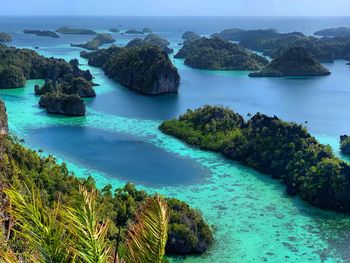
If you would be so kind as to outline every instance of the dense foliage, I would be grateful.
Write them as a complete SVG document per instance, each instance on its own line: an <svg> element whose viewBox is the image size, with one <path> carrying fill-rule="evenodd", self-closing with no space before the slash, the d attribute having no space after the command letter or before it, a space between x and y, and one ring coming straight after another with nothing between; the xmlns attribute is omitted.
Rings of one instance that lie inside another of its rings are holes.
<svg viewBox="0 0 350 263"><path fill-rule="evenodd" d="M152 33L148 34L143 40L139 38L137 38L131 41L127 44L127 47L144 46L157 46L167 53L170 54L174 52L175 51L167 46L171 44L170 43L168 40L164 39L157 35Z"/></svg>
<svg viewBox="0 0 350 263"><path fill-rule="evenodd" d="M113 46L109 48L89 53L84 52L80 53L83 57L88 58L89 65L100 67L102 68L107 76L134 90L138 91L142 93L151 95L178 91L180 81L180 77L176 69L172 64L167 54L162 50L158 46L148 46L136 47L124 47L124 48Z"/></svg>
<svg viewBox="0 0 350 263"><path fill-rule="evenodd" d="M342 153L348 155L350 155L350 136L345 135L341 135L343 136L340 136L340 148Z"/></svg>
<svg viewBox="0 0 350 263"><path fill-rule="evenodd" d="M218 70L258 70L268 64L268 60L265 58L253 53L246 49L236 44L231 43L228 41L218 38L213 38L209 39L204 37L196 41L186 41L180 51L176 55L177 58L185 58L185 64L195 68Z"/></svg>
<svg viewBox="0 0 350 263"><path fill-rule="evenodd" d="M250 77L270 77L293 76L316 76L329 75L330 73L323 65L318 62L309 54L305 48L301 47L292 47L287 49L279 56L272 60L272 62L261 70L261 71L249 74Z"/></svg>
<svg viewBox="0 0 350 263"><path fill-rule="evenodd" d="M298 195L304 200L318 207L345 212L350 212L350 166L333 155L330 147L321 144L300 125L283 121L275 117L271 117L258 113L244 123L241 116L226 108L205 106L194 111L188 110L188 112L177 119L166 121L160 126L161 131L182 139L188 143L207 149L221 152L227 157L242 163L274 178L279 179L285 184L287 193L294 195Z"/></svg>
<svg viewBox="0 0 350 263"><path fill-rule="evenodd" d="M11 34L10 36L9 34L2 32L0 32L0 42L11 42L12 40Z"/></svg>
<svg viewBox="0 0 350 263"><path fill-rule="evenodd" d="M10 88L14 88L23 87L25 84L26 79L22 71L17 67L13 65L6 66L4 65L0 72L0 88L5 89Z"/></svg>
<svg viewBox="0 0 350 263"><path fill-rule="evenodd" d="M59 36L56 32L50 31L34 30L30 30L27 29L23 30L23 33L26 34L33 34L37 36L45 36L55 38L59 38Z"/></svg>
<svg viewBox="0 0 350 263"><path fill-rule="evenodd" d="M96 50L101 46L105 44L114 43L115 41L111 35L109 34L99 34L91 40L83 44L71 44L71 46L80 47L89 50Z"/></svg>
<svg viewBox="0 0 350 263"><path fill-rule="evenodd" d="M43 158L39 156L37 152L25 148L14 138L2 135L0 138L0 201L0 215L1 229L9 230L11 223L6 215L5 210L8 205L8 201L3 191L11 185L25 194L26 186L35 186L40 188L40 194L46 205L53 208L55 203L59 201L64 205L72 205L80 198L78 194L80 184L89 189L96 189L94 181L90 176L88 179L78 179L67 169L65 164L58 165L54 157L50 156ZM213 240L213 236L211 231L199 212L191 208L183 202L173 199L166 199L170 209L170 220L168 244L171 244L168 252L180 254L189 253L203 253ZM149 196L146 192L137 190L134 185L128 184L123 188L112 191L112 187L108 185L98 192L98 203L103 204L102 214L104 219L109 219L112 223L108 233L108 237L113 244L118 233L118 227L122 229L122 238L124 235L124 230L133 219L138 207ZM16 236L11 236L10 245L16 251L22 251L26 246L20 238ZM0 112L5 113L5 110L0 105ZM5 119L7 115L1 114L1 120Z"/></svg>
<svg viewBox="0 0 350 263"><path fill-rule="evenodd" d="M331 28L320 30L315 32L314 35L328 37L334 37L349 36L350 34L350 28L344 27L339 27L337 28Z"/></svg>
<svg viewBox="0 0 350 263"><path fill-rule="evenodd" d="M97 33L95 31L87 29L78 29L66 27L62 27L58 29L55 31L62 34L66 34L83 35L96 35Z"/></svg>

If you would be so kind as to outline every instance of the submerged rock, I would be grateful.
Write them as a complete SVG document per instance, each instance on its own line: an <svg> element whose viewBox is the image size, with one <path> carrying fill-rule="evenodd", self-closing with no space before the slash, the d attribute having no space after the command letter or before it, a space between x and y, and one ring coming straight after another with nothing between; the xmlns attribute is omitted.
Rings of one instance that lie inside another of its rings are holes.
<svg viewBox="0 0 350 263"><path fill-rule="evenodd" d="M329 75L330 73L323 65L318 62L309 54L305 48L301 47L293 47L289 48L282 53L282 55L276 58L268 65L260 71L249 74L250 77L271 77L294 76L318 76Z"/></svg>
<svg viewBox="0 0 350 263"><path fill-rule="evenodd" d="M172 64L167 54L161 48L154 46L130 47L121 48L113 46L107 49L104 49L90 53L82 53L81 55L89 59L89 65L101 67L109 77L132 89L148 95L152 95L166 93L173 93L178 91L180 81L180 77L177 70Z"/></svg>
<svg viewBox="0 0 350 263"><path fill-rule="evenodd" d="M86 111L84 102L79 96L75 94L69 95L66 94L53 92L54 93L49 93L42 95L39 102L39 106L45 108L48 113L59 114L71 116L84 116Z"/></svg>

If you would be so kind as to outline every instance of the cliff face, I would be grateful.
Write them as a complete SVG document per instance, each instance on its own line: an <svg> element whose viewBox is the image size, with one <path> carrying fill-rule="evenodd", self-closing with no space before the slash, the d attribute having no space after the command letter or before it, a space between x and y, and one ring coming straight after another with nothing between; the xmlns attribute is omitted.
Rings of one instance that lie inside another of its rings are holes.
<svg viewBox="0 0 350 263"><path fill-rule="evenodd" d="M173 93L178 91L180 81L180 77L176 69L172 64L167 54L161 48L154 46L145 46L141 47L131 47L121 48L115 47L86 54L84 52L83 56L89 59L89 65L102 67L107 76L134 90L138 91L144 94L151 95L166 93Z"/></svg>
<svg viewBox="0 0 350 263"><path fill-rule="evenodd" d="M8 123L6 109L5 105L0 99L0 136L3 135L7 134L8 130Z"/></svg>
<svg viewBox="0 0 350 263"><path fill-rule="evenodd" d="M305 48L301 47L293 47L283 51L282 55L273 60L270 64L258 72L252 73L248 76L253 77L271 77L294 76L316 76L329 75L330 73L323 65L318 62L309 54Z"/></svg>

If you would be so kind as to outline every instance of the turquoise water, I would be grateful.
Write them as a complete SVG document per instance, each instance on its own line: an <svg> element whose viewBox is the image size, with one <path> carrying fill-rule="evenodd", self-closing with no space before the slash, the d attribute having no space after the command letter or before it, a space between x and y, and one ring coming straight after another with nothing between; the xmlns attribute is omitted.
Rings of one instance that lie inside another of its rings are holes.
<svg viewBox="0 0 350 263"><path fill-rule="evenodd" d="M35 149L43 149L47 154L51 153L68 163L69 167L81 178L92 174L100 187L109 183L117 188L129 181L150 192L157 192L180 199L201 210L205 218L212 226L215 233L215 243L207 253L199 257L173 258L175 262L348 262L350 258L347 246L349 242L350 218L344 215L315 209L296 198L290 198L284 194L284 189L278 182L216 154L198 150L160 132L158 126L162 120L174 117L186 110L206 104L220 104L228 106L245 115L259 111L301 123L307 121L308 129L323 142L330 144L338 154L338 135L350 131L350 90L347 86L350 80L350 70L343 60L325 65L333 72L330 77L311 78L249 79L246 72L217 72L197 70L186 67L181 60L172 59L179 70L182 80L179 94L150 97L133 92L106 78L100 69L87 67L85 60L79 58L83 68L89 68L100 86L96 88L97 98L87 100L87 116L75 118L48 115L37 107L38 99L34 94L32 87L41 80L29 80L25 88L12 90L0 90L0 95L8 108L10 131L24 139L27 145ZM67 59L78 58L80 49L70 47L69 43L86 38L74 36L62 38L57 42L32 36L24 36L19 33L20 24L13 22L17 29L14 44L24 47L40 46L39 52L47 56L61 57ZM164 36L171 36L172 46L177 47L180 33L176 29L181 22L177 21L176 27L171 23L169 32L159 32ZM116 35L117 44L124 45L130 36ZM76 21L70 20L72 26Z"/></svg>

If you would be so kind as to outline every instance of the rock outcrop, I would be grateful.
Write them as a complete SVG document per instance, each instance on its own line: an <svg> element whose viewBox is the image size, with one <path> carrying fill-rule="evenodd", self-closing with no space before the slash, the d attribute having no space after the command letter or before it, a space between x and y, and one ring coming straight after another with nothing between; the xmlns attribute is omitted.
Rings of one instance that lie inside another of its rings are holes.
<svg viewBox="0 0 350 263"><path fill-rule="evenodd" d="M103 49L90 53L81 53L83 57L88 58L89 65L101 67L107 76L132 89L148 95L153 95L165 93L173 93L178 91L180 81L180 77L176 69L172 64L167 54L161 49L155 46L129 47L122 48L113 46L107 49Z"/></svg>
<svg viewBox="0 0 350 263"><path fill-rule="evenodd" d="M83 100L79 96L75 94L69 95L61 93L51 92L53 93L48 93L40 97L39 106L45 108L48 113L65 115L72 116L84 116L86 111L85 104Z"/></svg>
<svg viewBox="0 0 350 263"><path fill-rule="evenodd" d="M320 76L329 75L330 73L323 65L318 62L309 54L305 48L301 47L293 47L289 48L282 53L282 55L276 58L268 65L260 71L249 74L250 77L272 77L295 76Z"/></svg>
<svg viewBox="0 0 350 263"><path fill-rule="evenodd" d="M268 61L267 59L251 52L243 47L220 38L211 38L209 39L204 37L194 42L186 41L184 45L176 55L175 58L184 58L186 65L196 68L214 70L245 70L249 71L254 70L258 70L267 65Z"/></svg>
<svg viewBox="0 0 350 263"><path fill-rule="evenodd" d="M8 123L6 109L5 105L1 99L0 102L0 136L2 135L6 135L8 131Z"/></svg>

